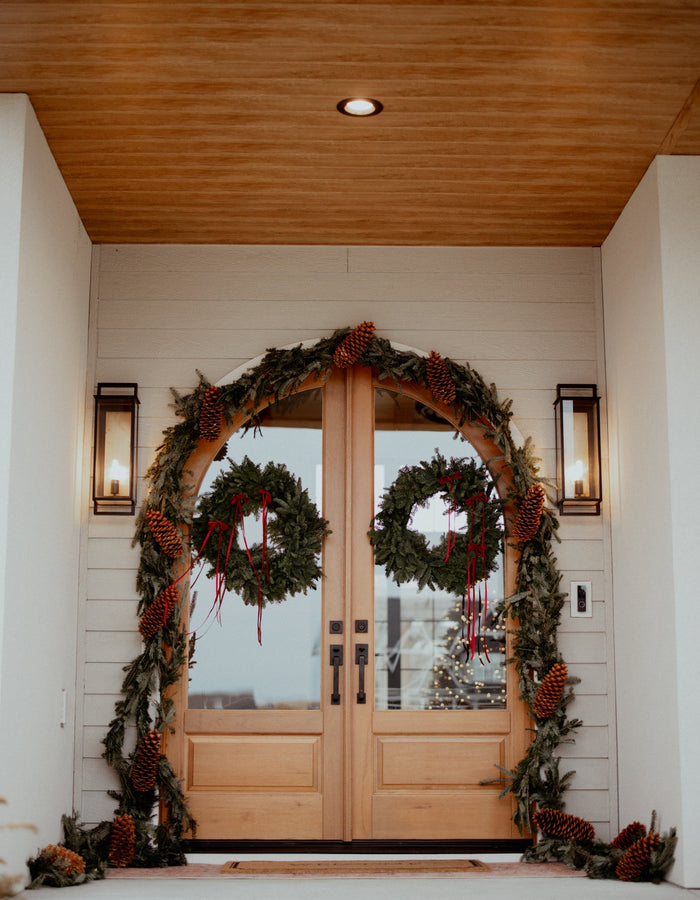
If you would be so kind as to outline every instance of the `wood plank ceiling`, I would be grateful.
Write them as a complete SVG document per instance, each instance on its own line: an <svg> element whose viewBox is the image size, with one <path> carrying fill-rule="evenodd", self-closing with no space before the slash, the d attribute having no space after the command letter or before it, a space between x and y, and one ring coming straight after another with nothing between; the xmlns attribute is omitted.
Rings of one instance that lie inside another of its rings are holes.
<svg viewBox="0 0 700 900"><path fill-rule="evenodd" d="M340 2L333 0L94 0L4 0L0 5L0 92L27 92L91 239L98 242L492 245L599 245L657 152L700 153L700 91L692 91L700 76L700 0L388 0ZM354 120L336 112L336 101L355 94L376 97L385 104L382 115Z"/></svg>

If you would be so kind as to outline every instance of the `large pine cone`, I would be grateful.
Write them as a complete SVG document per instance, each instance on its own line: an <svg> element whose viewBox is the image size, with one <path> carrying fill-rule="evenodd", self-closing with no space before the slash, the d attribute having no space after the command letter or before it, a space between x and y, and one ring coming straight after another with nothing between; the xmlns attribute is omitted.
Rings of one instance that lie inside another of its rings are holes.
<svg viewBox="0 0 700 900"><path fill-rule="evenodd" d="M426 371L428 384L432 394L435 399L448 404L454 402L456 395L456 391L454 382L449 372L445 362L438 352L431 350L426 363Z"/></svg>
<svg viewBox="0 0 700 900"><path fill-rule="evenodd" d="M43 860L55 865L60 869L62 874L69 876L79 875L84 873L86 867L85 860L78 854L62 845L51 844L47 846L42 850L40 855Z"/></svg>
<svg viewBox="0 0 700 900"><path fill-rule="evenodd" d="M184 553L184 548L180 537L174 525L168 520L158 510L146 510L146 517L149 528L154 538L161 547L164 553L171 558L177 558Z"/></svg>
<svg viewBox="0 0 700 900"><path fill-rule="evenodd" d="M365 321L350 332L340 343L335 350L333 360L335 365L340 368L346 368L355 364L358 360L361 354L374 335L375 327L373 322Z"/></svg>
<svg viewBox="0 0 700 900"><path fill-rule="evenodd" d="M590 842L594 840L595 834L593 826L585 820L558 810L550 809L543 809L536 812L532 818L534 824L549 837L575 842Z"/></svg>
<svg viewBox="0 0 700 900"><path fill-rule="evenodd" d="M617 864L615 872L618 878L623 881L629 881L642 880L650 864L652 852L660 846L660 836L654 831L632 844Z"/></svg>
<svg viewBox="0 0 700 900"><path fill-rule="evenodd" d="M637 821L635 821L625 827L611 842L611 846L616 849L627 850L637 841L646 836L647 833L645 825Z"/></svg>
<svg viewBox="0 0 700 900"><path fill-rule="evenodd" d="M108 855L109 865L116 868L129 866L133 860L135 851L135 825L132 817L127 814L116 815L111 827Z"/></svg>
<svg viewBox="0 0 700 900"><path fill-rule="evenodd" d="M132 786L138 791L145 792L152 790L155 784L157 772L161 754L161 736L158 731L153 730L146 733L137 750L131 775Z"/></svg>
<svg viewBox="0 0 700 900"><path fill-rule="evenodd" d="M151 638L161 628L166 624L179 600L179 595L175 585L171 585L157 596L153 602L143 614L139 622L139 631L145 639Z"/></svg>
<svg viewBox="0 0 700 900"><path fill-rule="evenodd" d="M532 709L535 716L540 719L546 719L552 716L559 702L566 683L568 672L567 666L562 663L555 663L542 681L535 696Z"/></svg>
<svg viewBox="0 0 700 900"><path fill-rule="evenodd" d="M207 388L204 396L200 412L199 425L199 433L201 438L208 441L213 441L217 439L221 432L223 418L222 409L218 402L221 394L221 389L216 386L212 385Z"/></svg>
<svg viewBox="0 0 700 900"><path fill-rule="evenodd" d="M516 541L524 543L536 535L538 531L545 500L545 490L541 484L537 483L531 486L521 504L516 521L513 526L511 535Z"/></svg>

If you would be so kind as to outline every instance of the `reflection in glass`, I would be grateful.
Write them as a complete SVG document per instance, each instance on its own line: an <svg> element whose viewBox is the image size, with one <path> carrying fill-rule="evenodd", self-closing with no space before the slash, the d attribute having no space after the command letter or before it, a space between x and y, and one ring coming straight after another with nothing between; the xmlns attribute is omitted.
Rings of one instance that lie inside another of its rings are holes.
<svg viewBox="0 0 700 900"><path fill-rule="evenodd" d="M469 709L506 708L505 623L493 621L492 610L504 595L503 558L488 580L488 613L483 631L485 647L479 642L480 651L473 660L466 646L466 626L462 614L462 598L441 590L419 589L416 582L398 585L386 575L383 567L375 566L375 708L379 710ZM385 489L391 485L402 467L416 465L433 457L436 449L446 457L470 457L480 461L475 450L454 428L429 409L401 395L378 389L375 398L375 514ZM436 545L447 529L446 506L441 498L433 497L427 505L415 509L410 527L425 534L431 545ZM457 516L456 531L464 533L466 515Z"/></svg>
<svg viewBox="0 0 700 900"><path fill-rule="evenodd" d="M190 618L190 630L196 633L195 651L191 661L188 701L189 708L220 709L318 709L320 699L321 585L305 594L297 594L281 603L270 603L264 609L262 623L262 647L257 643L257 607L246 606L235 594L227 593L222 604L220 622L211 610L214 603L214 580L196 566L190 577L197 602ZM234 434L228 442L228 458L239 462L245 456L262 466L269 462L283 464L299 479L318 508L322 509L321 484L322 441L321 422L321 390L296 395L262 414L262 427ZM227 459L211 464L199 492L205 494L220 471L229 469ZM245 528L248 545L261 541L262 523L246 518Z"/></svg>

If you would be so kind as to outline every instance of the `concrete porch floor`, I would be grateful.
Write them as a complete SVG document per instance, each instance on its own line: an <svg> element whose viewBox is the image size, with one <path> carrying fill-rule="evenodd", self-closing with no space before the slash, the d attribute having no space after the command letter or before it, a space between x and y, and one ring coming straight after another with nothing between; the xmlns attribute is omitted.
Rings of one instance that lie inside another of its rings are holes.
<svg viewBox="0 0 700 900"><path fill-rule="evenodd" d="M700 890L688 890L669 884L628 884L615 881L598 881L580 877L514 878L486 877L470 876L437 878L421 876L395 878L347 877L306 877L208 878L195 879L153 878L106 879L77 887L76 900L188 900L224 900L329 900L355 900L359 896L374 900L500 900L647 900L699 900ZM235 855L209 855L197 854L189 858L191 862L223 864ZM47 887L18 895L27 900L55 897L55 889ZM519 856L481 854L478 858L485 862L518 862ZM271 859L299 859L298 855L269 854ZM236 859L262 858L245 854L235 854ZM392 854L390 858L399 860L400 855Z"/></svg>

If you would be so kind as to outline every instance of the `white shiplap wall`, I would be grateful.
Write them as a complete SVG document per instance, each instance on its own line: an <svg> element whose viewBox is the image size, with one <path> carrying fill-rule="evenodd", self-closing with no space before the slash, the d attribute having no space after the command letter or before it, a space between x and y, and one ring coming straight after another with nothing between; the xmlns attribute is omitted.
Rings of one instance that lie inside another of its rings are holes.
<svg viewBox="0 0 700 900"><path fill-rule="evenodd" d="M196 384L198 368L214 383L268 348L326 336L337 328L372 319L383 338L468 363L513 402L515 426L534 440L545 477L554 471L553 401L557 382L597 383L604 392L598 251L592 249L219 246L101 246L94 249L92 337L94 381L137 381L141 398L139 472L146 472L164 428L173 423L170 385L187 394ZM594 618L572 620L565 609L560 640L571 673L582 678L571 713L585 721L574 745L562 747L563 767L577 770L566 808L594 822L603 840L617 827L616 808L609 546L607 514L589 519L562 518L557 554L566 591L570 580L589 580L593 582ZM116 784L100 757L105 729L112 717L125 665L139 652L135 582L138 554L131 546L133 519L89 516L87 592L82 616L84 685L82 741L83 767L78 773L76 803L87 823L112 816L114 803L104 792Z"/></svg>

